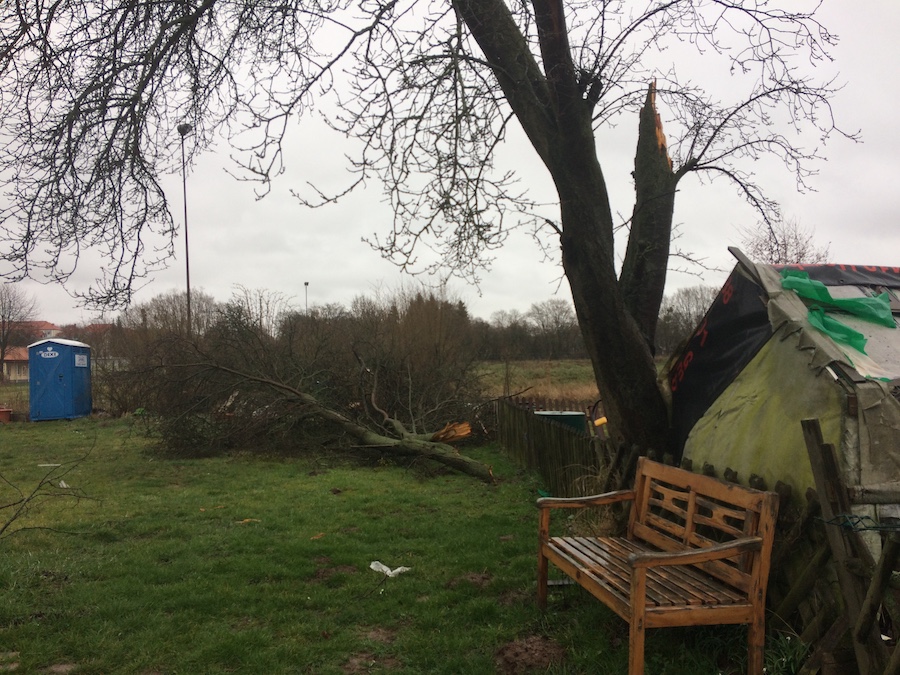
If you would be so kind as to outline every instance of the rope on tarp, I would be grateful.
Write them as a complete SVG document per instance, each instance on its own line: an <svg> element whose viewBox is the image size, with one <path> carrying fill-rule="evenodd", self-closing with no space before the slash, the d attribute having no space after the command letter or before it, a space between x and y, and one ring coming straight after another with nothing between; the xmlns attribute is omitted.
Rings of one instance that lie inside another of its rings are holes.
<svg viewBox="0 0 900 675"><path fill-rule="evenodd" d="M871 531L900 532L900 522L892 523L882 523L878 521L870 516L851 514L837 514L832 518L828 520L818 519L826 525L837 526L847 530L856 531Z"/></svg>

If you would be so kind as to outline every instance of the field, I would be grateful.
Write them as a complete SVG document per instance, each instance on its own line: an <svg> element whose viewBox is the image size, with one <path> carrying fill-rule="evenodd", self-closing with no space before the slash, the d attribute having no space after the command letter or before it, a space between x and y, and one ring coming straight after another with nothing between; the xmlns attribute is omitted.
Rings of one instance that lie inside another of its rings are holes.
<svg viewBox="0 0 900 675"><path fill-rule="evenodd" d="M595 401L599 397L590 362L585 360L531 361L487 362L480 365L479 372L485 385L488 396L492 398L516 394L529 398L554 400Z"/></svg>
<svg viewBox="0 0 900 675"><path fill-rule="evenodd" d="M423 465L401 466L381 456L360 458L327 453L301 458L242 455L194 460L163 459L133 421L86 420L0 425L0 472L7 483L0 492L0 504L12 502L11 484L27 490L49 475L54 492L12 523L0 542L0 669L31 673L485 673L624 673L627 656L626 625L575 586L554 590L545 616L534 608L537 480L513 467L493 446L465 450L490 465L501 479L494 487ZM648 642L649 674L691 674L731 672L721 666L741 658L743 630L697 629L652 633ZM372 561L411 569L392 578L369 568ZM0 527L13 516L13 508L0 509Z"/></svg>

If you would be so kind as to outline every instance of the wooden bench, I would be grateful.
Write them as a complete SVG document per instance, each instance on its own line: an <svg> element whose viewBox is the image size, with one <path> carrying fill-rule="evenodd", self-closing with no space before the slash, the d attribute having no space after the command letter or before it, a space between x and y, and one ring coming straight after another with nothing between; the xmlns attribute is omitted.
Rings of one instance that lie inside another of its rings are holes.
<svg viewBox="0 0 900 675"><path fill-rule="evenodd" d="M748 674L761 675L763 670L766 589L779 499L775 493L758 491L640 458L637 467L634 488L583 498L540 498L538 585L538 602L542 610L547 607L548 565L550 561L629 623L629 675L643 674L645 630L649 628L721 624L748 624ZM605 505L631 500L627 531L625 537L550 536L550 514L553 509L570 509Z"/></svg>

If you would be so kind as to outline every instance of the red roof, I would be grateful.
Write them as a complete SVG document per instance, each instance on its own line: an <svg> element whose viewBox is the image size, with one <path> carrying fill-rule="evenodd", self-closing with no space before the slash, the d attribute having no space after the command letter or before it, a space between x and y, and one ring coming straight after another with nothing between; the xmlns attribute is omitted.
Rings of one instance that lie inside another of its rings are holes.
<svg viewBox="0 0 900 675"><path fill-rule="evenodd" d="M50 322L40 320L42 321L28 321L18 322L18 325L24 327L36 330L46 331L47 330L59 330L58 326Z"/></svg>
<svg viewBox="0 0 900 675"><path fill-rule="evenodd" d="M27 361L29 360L28 349L25 347L9 347L6 351L4 362Z"/></svg>

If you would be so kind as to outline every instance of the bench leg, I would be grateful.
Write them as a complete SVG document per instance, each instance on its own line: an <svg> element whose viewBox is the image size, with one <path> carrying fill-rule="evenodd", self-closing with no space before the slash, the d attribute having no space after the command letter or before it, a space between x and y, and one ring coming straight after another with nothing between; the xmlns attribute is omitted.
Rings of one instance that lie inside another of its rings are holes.
<svg viewBox="0 0 900 675"><path fill-rule="evenodd" d="M645 631L643 621L643 617L635 613L630 622L629 647L629 662L628 675L644 675L644 661Z"/></svg>
<svg viewBox="0 0 900 675"><path fill-rule="evenodd" d="M748 675L762 675L764 666L765 627L764 620L757 618L748 625L748 664L747 671Z"/></svg>
<svg viewBox="0 0 900 675"><path fill-rule="evenodd" d="M547 606L548 584L548 570L549 562L540 550L539 552L538 561L538 577L537 581L538 587L537 596L538 606L540 610L545 610Z"/></svg>
<svg viewBox="0 0 900 675"><path fill-rule="evenodd" d="M629 622L629 675L644 675L645 627L646 591L646 568L638 568L631 571L630 593L631 611Z"/></svg>

